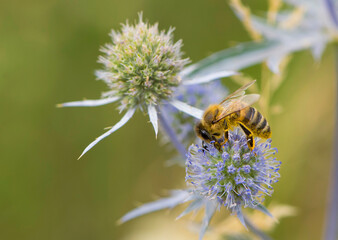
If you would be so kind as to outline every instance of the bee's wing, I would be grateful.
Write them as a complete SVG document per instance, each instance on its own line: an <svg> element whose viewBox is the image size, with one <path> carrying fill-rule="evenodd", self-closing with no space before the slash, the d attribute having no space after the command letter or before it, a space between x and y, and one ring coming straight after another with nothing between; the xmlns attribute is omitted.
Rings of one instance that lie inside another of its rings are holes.
<svg viewBox="0 0 338 240"><path fill-rule="evenodd" d="M221 104L222 105L224 109L218 117L214 122L215 123L221 120L232 113L243 109L253 104L259 100L260 95L258 94L250 94L246 95L240 96L236 98L229 99Z"/></svg>
<svg viewBox="0 0 338 240"><path fill-rule="evenodd" d="M221 105L231 99L237 98L244 95L245 94L245 90L250 87L250 86L256 82L256 80L254 80L249 83L241 87L231 94L226 97L220 104Z"/></svg>

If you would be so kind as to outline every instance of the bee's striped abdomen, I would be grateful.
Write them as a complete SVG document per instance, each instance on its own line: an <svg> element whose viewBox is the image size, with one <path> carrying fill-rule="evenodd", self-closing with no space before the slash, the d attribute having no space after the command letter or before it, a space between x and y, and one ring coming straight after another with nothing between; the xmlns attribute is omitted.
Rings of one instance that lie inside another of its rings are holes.
<svg viewBox="0 0 338 240"><path fill-rule="evenodd" d="M243 109L239 112L237 121L239 121L252 131L256 136L263 138L269 138L271 135L271 130L269 125L267 121L261 113L254 108L252 107L248 107Z"/></svg>

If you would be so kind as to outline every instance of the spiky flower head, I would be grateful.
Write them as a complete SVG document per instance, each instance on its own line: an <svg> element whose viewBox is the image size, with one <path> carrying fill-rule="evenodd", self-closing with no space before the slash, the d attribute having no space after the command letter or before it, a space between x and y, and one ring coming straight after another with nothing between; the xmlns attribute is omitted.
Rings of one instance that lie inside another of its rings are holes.
<svg viewBox="0 0 338 240"><path fill-rule="evenodd" d="M197 145L190 146L186 163L186 181L193 186L194 191L211 200L217 199L219 203L227 207L233 213L239 213L243 207L248 207L255 208L264 201L264 196L267 195L271 196L273 189L272 184L278 181L280 175L278 173L281 162L276 160L275 155L277 149L271 147L271 140L258 142L252 152L248 147L246 138L244 134L237 130L234 132L229 131L229 140L222 147L222 152L218 151L212 144L207 144L207 147L201 147Z"/></svg>
<svg viewBox="0 0 338 240"><path fill-rule="evenodd" d="M97 71L97 77L107 83L111 91L104 94L104 97L116 96L120 98L121 103L120 108L122 110L126 108L145 107L149 105L156 105L160 100L167 99L172 95L174 87L178 86L180 79L178 74L189 61L189 59L182 59L183 54L181 51L182 43L181 39L174 44L173 35L174 28L170 28L167 32L158 30L158 24L151 25L142 20L142 14L139 14L139 22L134 25L124 24L122 26L121 32L112 31L110 35L112 39L112 43L106 45L100 50L105 54L99 57L99 62L104 65L104 70Z"/></svg>

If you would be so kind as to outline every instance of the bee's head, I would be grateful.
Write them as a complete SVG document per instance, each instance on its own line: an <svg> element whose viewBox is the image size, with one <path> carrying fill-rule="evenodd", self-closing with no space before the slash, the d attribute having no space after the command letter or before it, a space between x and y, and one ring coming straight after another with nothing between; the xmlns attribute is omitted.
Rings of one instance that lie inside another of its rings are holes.
<svg viewBox="0 0 338 240"><path fill-rule="evenodd" d="M220 143L224 141L224 137L223 130L221 129L216 129L219 131L212 131L212 127L209 127L209 128L200 121L200 122L197 123L195 127L195 131L197 136L204 141L209 143L212 141L214 141Z"/></svg>
<svg viewBox="0 0 338 240"><path fill-rule="evenodd" d="M202 123L201 121L199 122L195 125L195 131L197 136L203 140L209 143L209 142L213 140L212 136L209 133L205 127Z"/></svg>

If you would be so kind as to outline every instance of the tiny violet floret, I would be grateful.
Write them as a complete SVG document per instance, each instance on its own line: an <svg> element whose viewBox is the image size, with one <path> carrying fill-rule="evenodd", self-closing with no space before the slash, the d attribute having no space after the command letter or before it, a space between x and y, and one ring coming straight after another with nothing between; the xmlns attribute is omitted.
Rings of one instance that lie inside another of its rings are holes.
<svg viewBox="0 0 338 240"><path fill-rule="evenodd" d="M252 152L248 149L245 135L238 131L229 131L229 140L222 147L222 153L216 150L213 144L209 144L205 147L194 145L190 146L186 163L186 180L192 188L194 193L199 194L210 200L216 200L222 205L226 207L234 214L240 215L243 207L257 208L264 200L265 195L271 196L273 192L272 184L277 182L280 175L278 172L281 162L276 160L275 155L277 149L271 147L271 138L264 142L258 141L258 143Z"/></svg>

